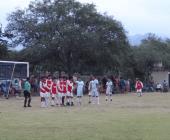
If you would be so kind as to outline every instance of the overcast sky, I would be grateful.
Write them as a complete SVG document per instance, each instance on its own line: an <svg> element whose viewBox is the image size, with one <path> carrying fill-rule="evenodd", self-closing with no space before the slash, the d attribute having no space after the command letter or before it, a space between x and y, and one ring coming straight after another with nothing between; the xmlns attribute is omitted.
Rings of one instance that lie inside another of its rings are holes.
<svg viewBox="0 0 170 140"><path fill-rule="evenodd" d="M170 37L170 0L79 0L80 2L87 3L93 3L95 4L98 11L102 13L106 12L108 15L112 15L116 19L122 22L123 25L125 29L129 34L130 35L140 34L144 34L150 32L154 33L160 36L169 37ZM7 14L15 10L15 8L23 8L27 6L31 0L0 0L0 22L5 26L7 22L6 20Z"/></svg>

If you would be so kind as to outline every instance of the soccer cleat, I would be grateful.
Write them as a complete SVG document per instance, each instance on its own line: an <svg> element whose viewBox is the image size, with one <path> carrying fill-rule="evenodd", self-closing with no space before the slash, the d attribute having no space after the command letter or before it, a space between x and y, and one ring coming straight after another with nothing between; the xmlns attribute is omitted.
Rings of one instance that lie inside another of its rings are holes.
<svg viewBox="0 0 170 140"><path fill-rule="evenodd" d="M28 105L28 107L33 107L30 105Z"/></svg>
<svg viewBox="0 0 170 140"><path fill-rule="evenodd" d="M74 104L75 103L71 102L71 106L74 106Z"/></svg>
<svg viewBox="0 0 170 140"><path fill-rule="evenodd" d="M67 101L66 106L70 106L70 103L68 102Z"/></svg>
<svg viewBox="0 0 170 140"><path fill-rule="evenodd" d="M109 101L107 99L104 100Z"/></svg>
<svg viewBox="0 0 170 140"><path fill-rule="evenodd" d="M23 106L26 107L26 105Z"/></svg>
<svg viewBox="0 0 170 140"><path fill-rule="evenodd" d="M91 104L91 101L90 101L87 103Z"/></svg>
<svg viewBox="0 0 170 140"><path fill-rule="evenodd" d="M112 99L109 100L112 101Z"/></svg>

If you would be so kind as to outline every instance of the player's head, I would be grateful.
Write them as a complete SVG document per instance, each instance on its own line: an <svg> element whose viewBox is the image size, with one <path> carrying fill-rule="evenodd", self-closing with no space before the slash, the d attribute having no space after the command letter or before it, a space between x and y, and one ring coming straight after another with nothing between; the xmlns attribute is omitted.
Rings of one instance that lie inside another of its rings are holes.
<svg viewBox="0 0 170 140"><path fill-rule="evenodd" d="M109 83L111 80L109 77L108 79Z"/></svg>
<svg viewBox="0 0 170 140"><path fill-rule="evenodd" d="M73 77L71 76L68 77L69 80L73 80Z"/></svg>
<svg viewBox="0 0 170 140"><path fill-rule="evenodd" d="M52 76L50 75L47 76L48 79L52 79Z"/></svg>
<svg viewBox="0 0 170 140"><path fill-rule="evenodd" d="M81 81L81 77L79 75L77 79L79 81Z"/></svg>
<svg viewBox="0 0 170 140"><path fill-rule="evenodd" d="M28 77L27 76L26 81L29 81L31 79Z"/></svg>

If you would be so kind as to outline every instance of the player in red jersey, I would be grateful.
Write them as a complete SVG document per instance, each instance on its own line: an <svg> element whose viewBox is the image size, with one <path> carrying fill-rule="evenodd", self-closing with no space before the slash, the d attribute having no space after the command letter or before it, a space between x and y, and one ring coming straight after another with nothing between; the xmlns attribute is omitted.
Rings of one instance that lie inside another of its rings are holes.
<svg viewBox="0 0 170 140"><path fill-rule="evenodd" d="M51 75L49 75L46 80L45 84L46 94L47 94L46 97L46 105L48 108L49 102L49 101L51 94L52 80L52 79Z"/></svg>
<svg viewBox="0 0 170 140"><path fill-rule="evenodd" d="M41 107L46 107L46 102L45 104L46 100L45 101L47 94L46 95L45 83L45 77L41 77L40 80L40 84L39 85L40 91L41 103Z"/></svg>
<svg viewBox="0 0 170 140"><path fill-rule="evenodd" d="M62 105L65 106L65 100L67 93L67 83L66 76L63 76L63 81L61 83L63 88L62 95Z"/></svg>
<svg viewBox="0 0 170 140"><path fill-rule="evenodd" d="M63 89L62 84L63 79L60 75L59 80L57 80L57 92L58 90L57 99L57 104L58 106L62 105L62 93Z"/></svg>
<svg viewBox="0 0 170 140"><path fill-rule="evenodd" d="M67 90L67 84L66 77L62 76L60 77L57 87L58 85L58 93L61 99L61 101L62 103L60 104L64 106L65 105L64 101L66 96Z"/></svg>
<svg viewBox="0 0 170 140"><path fill-rule="evenodd" d="M141 97L142 95L143 83L138 79L137 78L135 86L136 90L138 96Z"/></svg>
<svg viewBox="0 0 170 140"><path fill-rule="evenodd" d="M73 106L74 105L73 100L73 90L74 86L73 81L73 77L72 79L71 75L67 81L67 105L69 106Z"/></svg>
<svg viewBox="0 0 170 140"><path fill-rule="evenodd" d="M57 92L58 94L57 87L57 82L55 78L54 78L52 83L51 92L51 99L52 97L51 102L51 106L55 106L56 102Z"/></svg>

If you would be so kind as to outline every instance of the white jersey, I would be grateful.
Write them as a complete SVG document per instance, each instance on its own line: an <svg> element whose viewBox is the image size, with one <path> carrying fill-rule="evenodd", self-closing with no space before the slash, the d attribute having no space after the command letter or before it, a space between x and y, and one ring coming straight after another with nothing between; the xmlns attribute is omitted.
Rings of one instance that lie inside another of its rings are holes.
<svg viewBox="0 0 170 140"><path fill-rule="evenodd" d="M92 80L91 83L91 90L97 90L98 88L99 81L96 79L94 80Z"/></svg>
<svg viewBox="0 0 170 140"><path fill-rule="evenodd" d="M76 81L77 85L77 96L82 96L83 94L84 82L82 81Z"/></svg>
<svg viewBox="0 0 170 140"><path fill-rule="evenodd" d="M113 84L112 81L108 81L106 84L106 94L112 93L112 88Z"/></svg>

